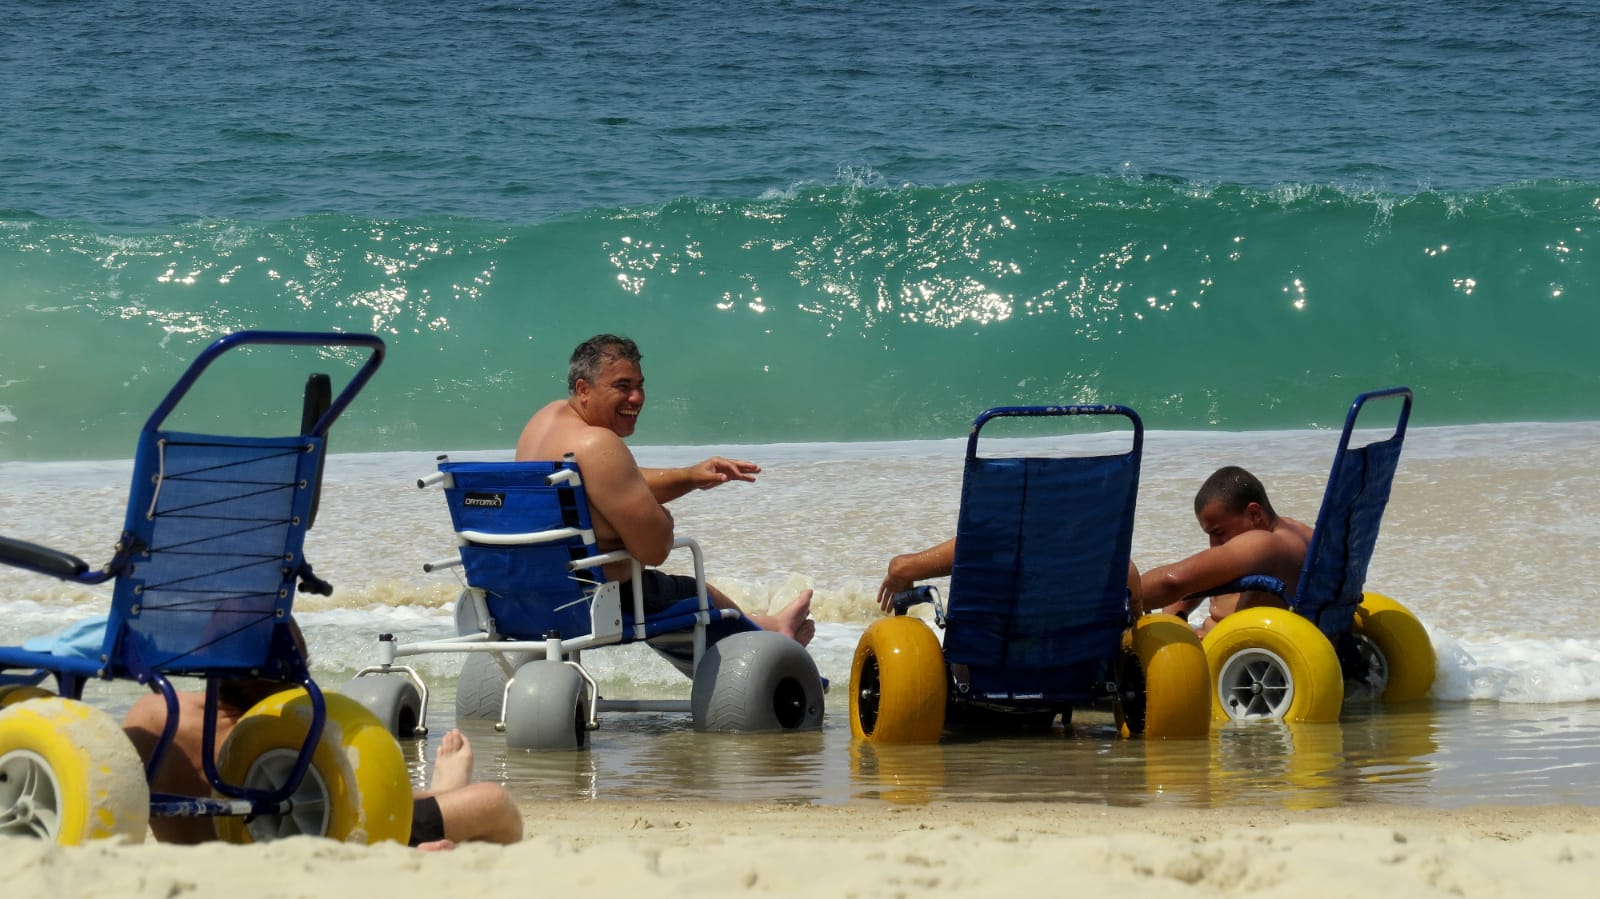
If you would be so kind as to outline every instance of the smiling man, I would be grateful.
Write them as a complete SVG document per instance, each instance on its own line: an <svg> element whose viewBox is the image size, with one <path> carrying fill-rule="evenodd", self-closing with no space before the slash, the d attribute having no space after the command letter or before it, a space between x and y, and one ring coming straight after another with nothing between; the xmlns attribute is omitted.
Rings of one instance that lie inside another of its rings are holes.
<svg viewBox="0 0 1600 899"><path fill-rule="evenodd" d="M1186 616L1203 601L1196 596L1249 575L1268 575L1283 581L1287 596L1294 596L1313 528L1275 512L1260 480L1243 468L1228 465L1212 474L1198 490L1194 503L1197 520L1209 539L1210 548L1178 562L1150 569L1141 576L1142 607ZM1249 592L1212 596L1209 617L1197 628L1202 636L1227 614L1246 608L1265 605L1285 608L1285 601L1269 592Z"/></svg>
<svg viewBox="0 0 1600 899"><path fill-rule="evenodd" d="M549 403L532 416L518 441L516 460L556 460L572 453L582 474L597 542L601 550L625 549L645 567L664 563L673 542L674 519L664 504L697 489L708 489L730 481L754 481L761 468L752 462L713 457L686 468L640 468L623 440L634 432L645 402L641 355L633 340L605 333L584 341L572 353L568 373L569 397ZM788 635L804 645L814 636L815 623L808 617L812 593L808 589L777 613L748 616L759 626ZM653 612L696 593L693 577L669 575L648 567L642 573L646 612ZM628 595L631 566L616 562L605 569L607 578L622 582L623 595ZM736 603L708 582L708 594L716 607L738 609Z"/></svg>

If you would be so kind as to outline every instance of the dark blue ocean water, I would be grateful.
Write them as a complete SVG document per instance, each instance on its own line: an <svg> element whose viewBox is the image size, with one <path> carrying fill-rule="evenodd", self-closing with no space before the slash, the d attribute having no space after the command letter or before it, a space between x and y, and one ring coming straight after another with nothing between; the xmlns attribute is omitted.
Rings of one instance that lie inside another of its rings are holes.
<svg viewBox="0 0 1600 899"><path fill-rule="evenodd" d="M391 362L345 437L351 450L498 445L553 390L570 346L594 331L624 331L644 342L658 416L640 439L665 442L897 439L958 434L977 409L1005 402L1122 401L1165 428L1303 427L1335 421L1354 389L1409 382L1423 423L1600 417L1600 375L1592 360L1597 280L1588 259L1600 221L1599 17L1579 3L1236 2L1077 4L726 2L425 3L396 0L261 3L111 0L91 4L21 0L0 21L0 459L121 455L133 428L116 420L149 408L186 360L216 334L241 327L369 329L391 341Z"/></svg>

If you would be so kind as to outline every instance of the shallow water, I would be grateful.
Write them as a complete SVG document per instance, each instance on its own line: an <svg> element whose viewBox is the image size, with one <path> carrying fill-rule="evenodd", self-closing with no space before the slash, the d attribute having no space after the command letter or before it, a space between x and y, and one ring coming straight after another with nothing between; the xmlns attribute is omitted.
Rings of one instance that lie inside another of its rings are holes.
<svg viewBox="0 0 1600 899"><path fill-rule="evenodd" d="M1108 712L1078 712L1071 727L1027 736L948 736L937 746L874 746L851 741L841 688L829 694L830 710L821 733L749 735L696 734L685 716L626 714L605 716L586 751L541 754L508 749L487 720L460 724L477 750L477 775L503 782L517 799L621 801L664 799L822 804L870 802L1052 801L1126 806L1307 808L1379 804L1449 808L1478 804L1600 805L1600 709L1589 703L1530 705L1425 702L1391 709L1349 709L1339 723L1316 725L1216 725L1207 740L1151 741L1121 739ZM442 691L429 716L431 736L404 743L414 764L436 751L438 735L454 723L451 697Z"/></svg>
<svg viewBox="0 0 1600 899"><path fill-rule="evenodd" d="M1600 703L1417 702L1397 707L1349 704L1339 722L1314 725L1258 723L1214 725L1205 740L1159 741L1120 738L1109 711L1075 709L1072 725L1034 734L948 734L938 745L874 746L850 738L845 683L833 684L820 732L747 735L696 733L686 714L604 713L587 749L570 752L532 752L508 749L491 721L455 719L453 682L443 677L430 682L429 735L401 741L416 787L426 785L441 734L459 725L474 746L476 778L502 782L519 802L674 800L811 804L1041 801L1135 807L1295 809L1366 805L1454 808L1475 805L1600 805ZM85 698L119 716L138 691L130 684L92 684ZM350 672L315 672L324 686L335 690Z"/></svg>
<svg viewBox="0 0 1600 899"><path fill-rule="evenodd" d="M1591 459L1600 423L1416 429L1409 439L1367 583L1415 609L1438 651L1439 671L1430 702L1375 714L1352 707L1339 725L1216 729L1207 741L1168 744L1120 740L1105 713L1082 712L1067 735L947 741L938 746L887 750L851 746L847 715L849 665L858 638L877 612L869 600L890 554L942 540L955 524L961 445L956 441L717 448L764 464L759 482L688 496L673 504L682 531L702 539L712 578L748 608L763 609L805 587L815 587L818 634L809 651L833 686L822 733L760 738L697 734L682 717L608 714L587 752L544 755L505 751L503 739L480 721L464 724L477 747L479 773L505 782L519 798L756 800L813 803L1041 798L1114 804L1311 806L1392 802L1443 807L1479 803L1600 805L1600 621L1590 610L1600 582L1600 562L1590 550L1600 532L1600 497ZM417 491L414 479L431 468L431 456L367 454L330 457L322 515L306 544L308 555L337 588L334 596L296 600L319 682L334 689L359 667L377 660L376 634L388 630L407 640L448 635L458 585L451 575L421 575L421 562L454 554L447 519L437 491ZM1139 561L1173 559L1202 545L1189 508L1193 489L1216 465L1234 461L1262 472L1281 512L1305 517L1313 514L1336 438L1326 431L1214 434L1152 433L1147 442L1134 545ZM97 563L120 522L128 465L108 463L0 463L0 516L16 524L6 532L74 551ZM10 644L103 608L103 593L0 567L0 643ZM606 696L687 698L688 682L646 649L630 645L585 654ZM431 739L413 758L430 754L453 721L452 693L461 658L437 655L414 659L432 692ZM704 457L711 448L641 447L644 464L675 464ZM94 685L90 696L120 712L133 695L127 686Z"/></svg>

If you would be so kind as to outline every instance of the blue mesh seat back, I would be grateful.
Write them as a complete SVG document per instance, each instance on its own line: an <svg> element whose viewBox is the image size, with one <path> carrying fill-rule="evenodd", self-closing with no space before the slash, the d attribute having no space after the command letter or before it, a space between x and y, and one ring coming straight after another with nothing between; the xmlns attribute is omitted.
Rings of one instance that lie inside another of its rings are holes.
<svg viewBox="0 0 1600 899"><path fill-rule="evenodd" d="M944 647L947 662L969 665L974 689L993 692L1082 691L1084 671L1115 655L1128 622L1127 576L1139 467L1136 453L1110 456L1051 459L1029 458L985 459L969 456L964 475Z"/></svg>
<svg viewBox="0 0 1600 899"><path fill-rule="evenodd" d="M1330 638L1351 631L1354 612L1360 604L1368 569L1398 463L1403 437L1399 435L1355 449L1347 449L1335 459L1293 603L1294 609L1318 625Z"/></svg>
<svg viewBox="0 0 1600 899"><path fill-rule="evenodd" d="M272 653L274 627L290 618L323 443L319 437L250 438L220 437L147 430L141 434L123 537L142 547L116 581L107 633L113 670L126 673L135 658L150 670L166 675L243 671L283 674L289 670Z"/></svg>
<svg viewBox="0 0 1600 899"><path fill-rule="evenodd" d="M465 543L459 548L468 585L483 590L498 633L514 639L542 639L554 632L567 639L585 635L591 631L590 601L594 588L605 579L598 568L569 571L570 562L599 552L596 547L577 536L555 542L510 546ZM451 476L452 485L444 490L455 530L505 535L524 534L567 528L590 532L589 506L582 486L548 483L550 474L573 466L570 462L524 462L443 463L439 469Z"/></svg>

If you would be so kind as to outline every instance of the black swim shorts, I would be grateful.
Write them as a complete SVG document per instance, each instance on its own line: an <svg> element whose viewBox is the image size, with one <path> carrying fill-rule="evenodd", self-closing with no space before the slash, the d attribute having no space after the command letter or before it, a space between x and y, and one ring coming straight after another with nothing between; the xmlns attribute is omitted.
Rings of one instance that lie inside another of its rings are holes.
<svg viewBox="0 0 1600 899"><path fill-rule="evenodd" d="M697 592L697 581L693 576L669 575L657 569L645 569L641 574L641 581L645 611L647 615L655 614L683 599L695 596ZM620 582L620 593L623 610L632 609L632 581Z"/></svg>
<svg viewBox="0 0 1600 899"><path fill-rule="evenodd" d="M408 845L414 847L426 842L432 842L445 839L445 830L440 807L436 798L431 796L413 800L413 818Z"/></svg>

